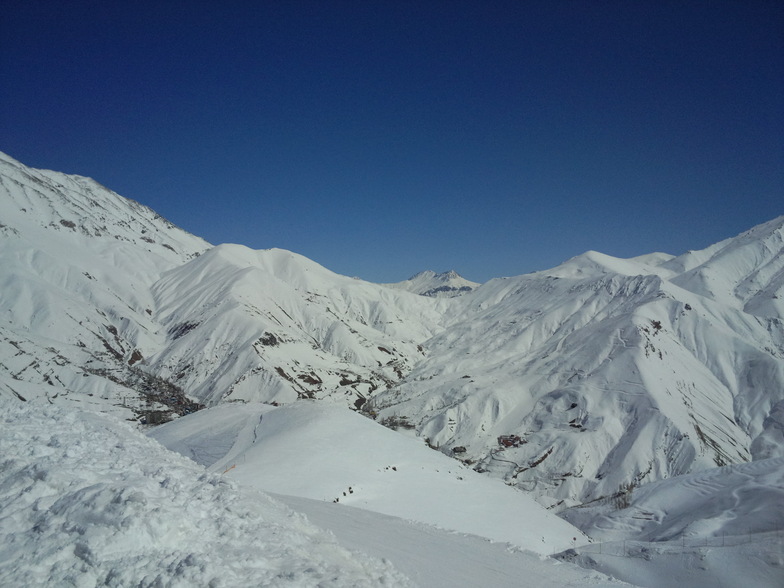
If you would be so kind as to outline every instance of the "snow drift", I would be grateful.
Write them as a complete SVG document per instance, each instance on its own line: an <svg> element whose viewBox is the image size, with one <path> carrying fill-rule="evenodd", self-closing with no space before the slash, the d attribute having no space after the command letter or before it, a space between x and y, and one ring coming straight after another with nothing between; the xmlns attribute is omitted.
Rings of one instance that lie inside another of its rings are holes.
<svg viewBox="0 0 784 588"><path fill-rule="evenodd" d="M412 585L386 563L340 547L334 538L267 495L237 485L227 477L206 473L202 467L165 449L130 426L91 412L2 400L0 491L0 582L4 586L61 585L96 586L347 586Z"/></svg>

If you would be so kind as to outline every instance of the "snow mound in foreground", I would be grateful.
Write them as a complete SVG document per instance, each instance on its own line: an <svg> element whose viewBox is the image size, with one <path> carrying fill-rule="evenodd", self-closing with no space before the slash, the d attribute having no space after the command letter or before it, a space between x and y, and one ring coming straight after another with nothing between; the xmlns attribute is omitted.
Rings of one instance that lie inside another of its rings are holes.
<svg viewBox="0 0 784 588"><path fill-rule="evenodd" d="M241 487L224 477L207 473L202 467L169 451L123 423L93 413L65 411L57 407L3 402L0 432L0 586L60 585L89 586L347 586L411 585L410 581L387 564L339 546L334 537L310 524L305 518L261 492Z"/></svg>

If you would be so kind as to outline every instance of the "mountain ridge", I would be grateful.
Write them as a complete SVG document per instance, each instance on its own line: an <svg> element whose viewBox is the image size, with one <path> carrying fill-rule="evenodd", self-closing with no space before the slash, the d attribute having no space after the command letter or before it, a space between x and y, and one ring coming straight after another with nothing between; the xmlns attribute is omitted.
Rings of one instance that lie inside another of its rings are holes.
<svg viewBox="0 0 784 588"><path fill-rule="evenodd" d="M624 260L589 250L550 270L489 281L457 296L435 296L341 276L296 253L278 249L255 251L238 244L211 245L89 179L29 168L0 154L0 404L4 407L0 441L9 456L0 485L15 514L5 518L2 530L17 556L0 565L0 578L63 581L122 578L198 583L218 576L246 583L258 564L341 586L406 581L385 559L404 555L400 545L376 546L381 562L341 551L276 503L246 486L289 492L288 501L316 514L359 547L378 538L354 533L352 521L380 523L382 511L406 518L405 523L384 518L384 528L399 528L422 549L408 550L405 563L417 579L427 559L427 578L446 584L441 569L465 554L465 545L485 556L487 539L513 542L506 554L518 570L536 568L543 585L620 585L593 572L600 569L637 584L715 586L719 578L753 576L758 585L779 585L782 568L773 529L781 528L780 489L784 443L783 215L705 249L674 256L658 252ZM715 532L747 528L744 544L705 548L687 545L687 538L718 542ZM139 429L213 469L211 474L149 445ZM217 551L184 550L176 529L197 529ZM423 523L448 528L457 551L429 547L437 534ZM520 560L520 547L544 554L560 548L563 565L542 564L532 552ZM594 545L555 514L609 543ZM422 279L453 281L460 276L422 272ZM476 571L466 584L487 585L486 578ZM377 515L340 511L351 503ZM226 550L219 538L228 533L235 539ZM276 553L260 559L253 546ZM202 507L217 523L204 525ZM317 549L316 567L305 555ZM759 503L772 510L761 518ZM729 561L734 575L721 572Z"/></svg>
<svg viewBox="0 0 784 588"><path fill-rule="evenodd" d="M481 284L465 279L454 270L438 273L431 270L424 270L404 281L385 285L392 288L409 291L425 297L448 298L460 296L475 290Z"/></svg>
<svg viewBox="0 0 784 588"><path fill-rule="evenodd" d="M757 272L756 265L778 268L783 216L724 242L710 251L684 254L680 259L664 256L660 266L587 252L551 270L512 278L492 280L464 301L457 321L423 345L442 350L425 358L394 390L381 392L370 403L382 418L405 418L423 436L447 452L458 446L468 448L461 456L513 484L539 495L547 505L577 503L613 493L620 487L714 466L751 460L753 448L766 446L765 456L782 451L775 443L784 372L784 341L780 316L763 317L746 313L742 304L725 294L736 290L730 281L710 290L672 270L676 263L700 269L721 250L725 257L753 245L767 255L754 257L743 271L733 274L741 282ZM757 299L778 300L781 287L776 272L755 295ZM515 434L524 441L519 447L499 448L497 437Z"/></svg>
<svg viewBox="0 0 784 588"><path fill-rule="evenodd" d="M161 418L228 401L286 404L303 398L336 402L395 427L410 427L432 446L559 508L614 494L619 488L711 467L782 455L781 416L784 405L783 216L702 250L675 256L657 253L624 260L589 250L550 270L487 282L458 297L435 297L340 276L297 254L279 249L255 251L241 245L212 245L175 227L150 210L83 178L29 169L9 157L0 158L0 198L14 205L4 207L0 304L7 322L0 325L0 394L48 401L84 403L129 419L160 412ZM420 278L454 284L456 273L420 272ZM519 436L517 447L499 446L500 436Z"/></svg>

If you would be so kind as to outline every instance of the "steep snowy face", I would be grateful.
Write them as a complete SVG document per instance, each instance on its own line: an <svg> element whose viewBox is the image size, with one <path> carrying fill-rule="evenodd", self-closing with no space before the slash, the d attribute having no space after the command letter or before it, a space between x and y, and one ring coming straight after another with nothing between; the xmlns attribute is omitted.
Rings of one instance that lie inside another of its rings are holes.
<svg viewBox="0 0 784 588"><path fill-rule="evenodd" d="M287 402L302 398L332 398L356 407L376 390L399 380L423 353L417 344L439 331L445 301L434 300L337 275L301 256L281 250L256 252L237 245L212 246L172 225L144 206L123 198L87 178L31 169L4 155L0 159L0 200L3 204L0 220L0 309L7 320L0 327L0 394L32 399L46 389L49 400L86 402L126 417L143 412L173 410L181 414L192 409L189 398L211 404L224 399Z"/></svg>
<svg viewBox="0 0 784 588"><path fill-rule="evenodd" d="M581 502L612 494L622 487L711 467L781 454L781 417L784 398L784 325L780 316L764 317L746 312L743 304L710 296L683 277L689 270L667 256L620 260L591 251L547 272L490 282L462 300L450 327L423 344L428 355L401 384L375 397L368 407L382 419L408 422L433 445L538 496L547 505ZM762 250L778 245L778 253L744 260L743 271L726 272L723 283L713 291L732 292L781 258L780 231L783 218L749 233L769 236ZM761 248L746 234L723 244L725 252L748 250L757 253ZM782 290L773 276L758 281L767 285L754 293L757 299L775 300Z"/></svg>
<svg viewBox="0 0 784 588"><path fill-rule="evenodd" d="M440 330L444 303L334 274L304 257L282 250L254 251L239 245L221 245L192 261L167 273L152 287L160 322L168 335L168 344L150 360L149 367L164 378L172 379L208 405L224 400L244 400L288 403L299 398L335 399L357 408L379 388L384 388L401 379L424 354L418 344Z"/></svg>
<svg viewBox="0 0 784 588"><path fill-rule="evenodd" d="M419 295L440 298L450 298L463 295L476 289L480 284L465 279L454 271L439 273L428 270L417 274L405 281L391 284L384 284L388 287L412 292Z"/></svg>
<svg viewBox="0 0 784 588"><path fill-rule="evenodd" d="M780 255L784 247L784 215L755 227L734 238L723 241L699 252L690 252L666 262L663 266L678 274L672 281L686 289L726 305L738 307L748 313L765 318L784 316L784 256Z"/></svg>
<svg viewBox="0 0 784 588"><path fill-rule="evenodd" d="M0 327L0 394L34 398L40 390L49 390L48 397L76 399L128 414L119 404L118 398L139 397L136 387L157 388L154 379L138 370L143 358L157 348L161 341L155 321L155 301L149 289L162 273L185 262L207 249L210 244L181 230L142 205L123 198L87 178L31 169L0 153L0 259L0 310L4 319ZM24 391L28 383L49 385Z"/></svg>
<svg viewBox="0 0 784 588"><path fill-rule="evenodd" d="M0 152L0 188L3 205L2 230L5 235L25 240L38 239L40 246L69 243L85 257L90 254L106 259L114 266L142 277L154 276L157 272L181 264L209 247L207 242L180 229L147 207L118 195L89 178L45 170L32 169ZM138 263L143 256L146 265Z"/></svg>

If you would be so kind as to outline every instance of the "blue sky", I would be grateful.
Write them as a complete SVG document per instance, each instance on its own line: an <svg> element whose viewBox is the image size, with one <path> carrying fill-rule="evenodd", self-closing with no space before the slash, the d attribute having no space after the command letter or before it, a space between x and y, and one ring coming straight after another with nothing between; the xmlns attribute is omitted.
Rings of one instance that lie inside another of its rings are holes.
<svg viewBox="0 0 784 588"><path fill-rule="evenodd" d="M255 248L282 247L305 255L337 272L379 282L402 280L419 271L453 269L476 281L546 269L590 248L623 258L659 250L676 254L727 238L784 212L784 3L773 1L555 1L225 2L46 2L10 0L0 17L0 149L28 165L90 176L124 196L140 201L180 226L214 243L235 242Z"/></svg>

